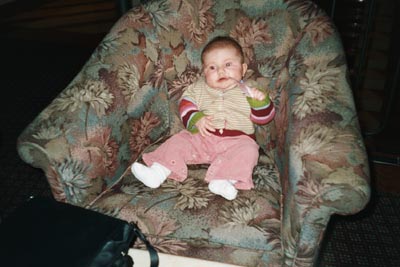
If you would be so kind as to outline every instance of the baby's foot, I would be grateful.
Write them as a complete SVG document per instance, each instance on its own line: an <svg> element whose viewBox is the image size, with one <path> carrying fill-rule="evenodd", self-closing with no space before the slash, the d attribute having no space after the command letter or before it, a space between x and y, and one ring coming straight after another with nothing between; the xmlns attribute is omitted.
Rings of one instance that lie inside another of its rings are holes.
<svg viewBox="0 0 400 267"><path fill-rule="evenodd" d="M136 162L131 165L131 170L134 176L145 185L148 187L153 188L158 188L166 179L170 174L171 172L169 169L158 163L153 163L151 167L148 167L140 163Z"/></svg>
<svg viewBox="0 0 400 267"><path fill-rule="evenodd" d="M228 200L232 200L236 198L238 192L231 181L227 180L211 180L208 186L210 191L213 193L221 196ZM237 181L232 181L235 182Z"/></svg>

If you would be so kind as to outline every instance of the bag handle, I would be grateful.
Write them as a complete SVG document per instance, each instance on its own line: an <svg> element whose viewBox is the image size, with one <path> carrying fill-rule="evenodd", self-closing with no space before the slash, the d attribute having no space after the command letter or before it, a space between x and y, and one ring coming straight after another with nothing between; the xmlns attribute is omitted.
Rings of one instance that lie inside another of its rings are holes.
<svg viewBox="0 0 400 267"><path fill-rule="evenodd" d="M155 249L150 243L147 239L145 235L143 234L139 228L134 222L130 222L133 226L133 230L137 237L145 244L148 251L149 251L150 257L150 267L158 267L159 263L159 259L157 251Z"/></svg>

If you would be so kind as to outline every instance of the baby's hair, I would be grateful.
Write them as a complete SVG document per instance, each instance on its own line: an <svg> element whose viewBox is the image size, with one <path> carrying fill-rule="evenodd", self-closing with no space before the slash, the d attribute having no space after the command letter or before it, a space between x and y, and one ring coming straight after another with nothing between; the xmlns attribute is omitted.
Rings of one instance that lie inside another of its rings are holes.
<svg viewBox="0 0 400 267"><path fill-rule="evenodd" d="M241 58L242 64L244 61L244 54L241 46L234 38L227 36L218 36L214 38L203 48L201 55L201 60L203 64L204 62L204 55L210 51L216 49L225 48L229 47L233 48L237 51Z"/></svg>

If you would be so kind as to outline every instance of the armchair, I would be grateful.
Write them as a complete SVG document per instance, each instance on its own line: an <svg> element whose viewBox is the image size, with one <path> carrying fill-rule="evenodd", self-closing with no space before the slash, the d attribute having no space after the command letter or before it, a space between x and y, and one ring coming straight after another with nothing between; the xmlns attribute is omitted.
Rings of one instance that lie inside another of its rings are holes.
<svg viewBox="0 0 400 267"><path fill-rule="evenodd" d="M368 201L370 194L368 161L348 80L346 62L340 38L330 19L312 1L284 0L259 1L161 0L148 2L133 8L123 15L104 38L78 74L19 136L17 147L19 154L24 161L44 171L54 196L57 200L81 206L137 223L159 252L211 260L244 266L311 266L316 262L320 245L332 214L350 215L362 210ZM177 101L186 87L200 76L200 52L203 45L216 35L230 35L240 42L248 59L249 69L246 75L268 89L276 108L275 120L271 124L256 127L256 135L261 151L258 165L254 170L255 189L248 191L240 191L236 200L229 201L210 193L203 179L206 166L190 166L189 177L183 184L167 180L159 189L146 188L131 175L130 166L145 151L151 150L182 127L177 114Z"/></svg>

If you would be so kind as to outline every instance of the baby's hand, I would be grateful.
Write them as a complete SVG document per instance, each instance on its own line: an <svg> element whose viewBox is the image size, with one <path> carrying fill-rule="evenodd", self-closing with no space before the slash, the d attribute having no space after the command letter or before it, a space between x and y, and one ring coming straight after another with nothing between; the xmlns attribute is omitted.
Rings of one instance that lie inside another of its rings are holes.
<svg viewBox="0 0 400 267"><path fill-rule="evenodd" d="M266 94L265 93L261 91L256 88L250 88L250 97L260 101L262 101L266 98Z"/></svg>
<svg viewBox="0 0 400 267"><path fill-rule="evenodd" d="M216 130L212 122L213 117L211 116L206 116L197 121L195 125L203 137L212 135L211 134L210 131L213 132Z"/></svg>

